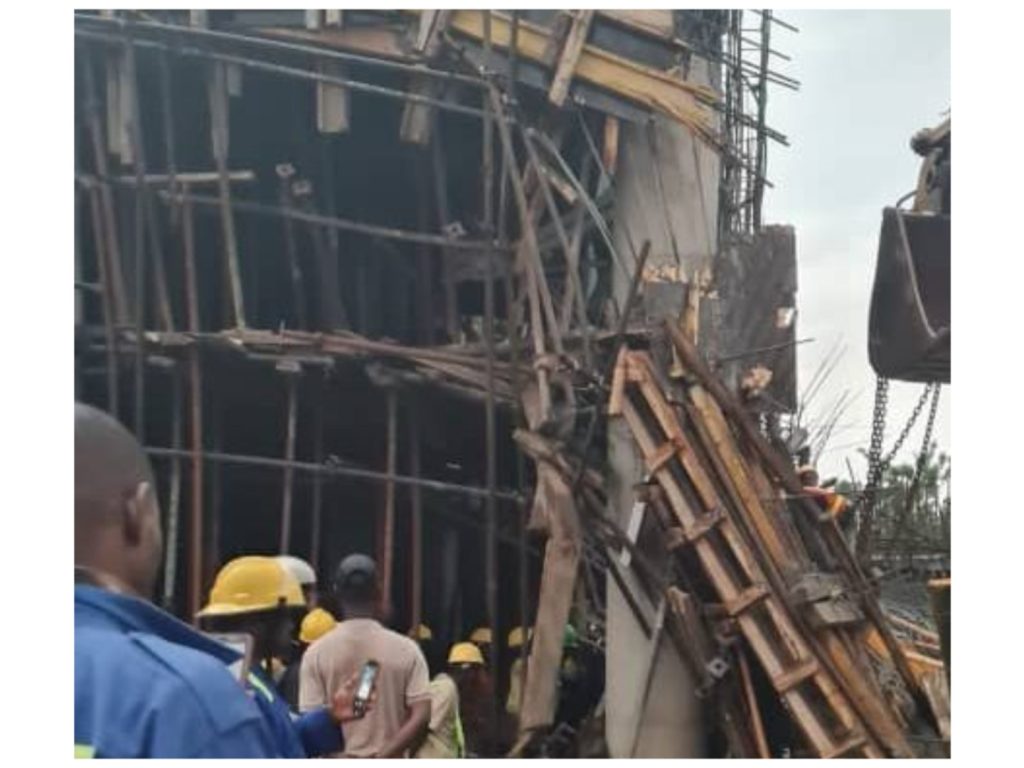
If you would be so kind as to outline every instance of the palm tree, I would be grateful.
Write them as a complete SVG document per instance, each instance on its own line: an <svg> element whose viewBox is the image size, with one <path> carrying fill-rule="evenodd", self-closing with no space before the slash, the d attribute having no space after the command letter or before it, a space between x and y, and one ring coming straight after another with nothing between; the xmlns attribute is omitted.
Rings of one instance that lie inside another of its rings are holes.
<svg viewBox="0 0 1024 768"><path fill-rule="evenodd" d="M909 557L922 550L930 552L948 552L950 543L949 528L950 505L949 484L951 473L951 461L948 454L937 452L933 442L915 464L907 463L892 465L884 471L881 486L876 495L872 537L888 555L903 555Z"/></svg>

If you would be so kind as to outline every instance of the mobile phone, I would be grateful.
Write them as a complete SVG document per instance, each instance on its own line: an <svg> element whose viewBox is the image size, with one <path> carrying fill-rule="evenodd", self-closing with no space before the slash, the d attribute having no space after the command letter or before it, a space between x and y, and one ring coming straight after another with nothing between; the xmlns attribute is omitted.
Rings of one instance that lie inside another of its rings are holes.
<svg viewBox="0 0 1024 768"><path fill-rule="evenodd" d="M379 670L379 663L373 659L365 663L362 668L360 673L359 680L353 703L353 709L355 714L359 717L363 717L371 695L373 691Z"/></svg>

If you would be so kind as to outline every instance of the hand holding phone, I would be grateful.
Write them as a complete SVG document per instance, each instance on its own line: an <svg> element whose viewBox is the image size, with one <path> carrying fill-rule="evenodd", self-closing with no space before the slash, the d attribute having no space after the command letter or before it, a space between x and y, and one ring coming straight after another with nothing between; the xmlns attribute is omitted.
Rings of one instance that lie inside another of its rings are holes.
<svg viewBox="0 0 1024 768"><path fill-rule="evenodd" d="M366 713L372 710L376 699L375 681L379 665L376 661L371 661L362 667L360 671L351 675L334 695L331 702L331 713L333 718L339 725L364 717ZM374 669L367 669L372 665ZM366 695L359 695L368 691Z"/></svg>
<svg viewBox="0 0 1024 768"><path fill-rule="evenodd" d="M360 673L358 685L353 702L353 710L357 718L363 717L368 709L375 687L376 679L379 672L379 663L373 659L365 663Z"/></svg>

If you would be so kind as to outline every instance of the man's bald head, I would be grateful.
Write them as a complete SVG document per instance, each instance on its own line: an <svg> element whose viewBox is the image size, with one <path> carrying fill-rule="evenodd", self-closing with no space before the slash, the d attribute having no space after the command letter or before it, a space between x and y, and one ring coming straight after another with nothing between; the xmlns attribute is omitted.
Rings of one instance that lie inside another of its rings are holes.
<svg viewBox="0 0 1024 768"><path fill-rule="evenodd" d="M152 469L140 445L133 435L111 416L91 406L75 403L75 564L112 576L143 596L151 594L160 560L161 538Z"/></svg>

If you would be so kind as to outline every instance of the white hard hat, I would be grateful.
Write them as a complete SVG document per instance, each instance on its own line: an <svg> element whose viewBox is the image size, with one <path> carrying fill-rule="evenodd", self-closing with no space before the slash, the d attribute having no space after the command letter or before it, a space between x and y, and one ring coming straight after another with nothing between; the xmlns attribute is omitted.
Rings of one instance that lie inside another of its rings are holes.
<svg viewBox="0 0 1024 768"><path fill-rule="evenodd" d="M303 559L288 555L281 555L276 558L292 575L302 586L316 585L317 581L316 573L310 564Z"/></svg>

